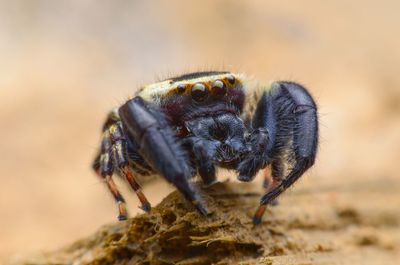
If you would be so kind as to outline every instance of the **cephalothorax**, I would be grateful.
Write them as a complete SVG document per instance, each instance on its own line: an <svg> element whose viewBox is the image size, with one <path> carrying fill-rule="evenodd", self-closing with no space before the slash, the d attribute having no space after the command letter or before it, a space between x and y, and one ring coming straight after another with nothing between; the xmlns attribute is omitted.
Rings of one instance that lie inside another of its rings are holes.
<svg viewBox="0 0 400 265"><path fill-rule="evenodd" d="M253 219L254 223L260 223L267 204L271 202L296 181L314 163L318 140L318 123L316 106L311 96L304 87L294 82L278 81L265 85L252 81L244 75L227 72L210 71L187 74L143 87L136 96L110 113L104 125L101 148L94 162L94 169L105 181L119 206L119 220L125 220L127 216L124 200L112 179L114 172L126 178L136 193L145 211L149 211L151 207L134 176L159 174L174 185L202 214L207 215L208 211L195 185L191 180L197 173L206 185L210 185L216 181L216 168L221 167L236 170L240 181L251 181L258 171L269 166L271 173L264 183L266 190L265 195L261 197L260 205Z"/></svg>

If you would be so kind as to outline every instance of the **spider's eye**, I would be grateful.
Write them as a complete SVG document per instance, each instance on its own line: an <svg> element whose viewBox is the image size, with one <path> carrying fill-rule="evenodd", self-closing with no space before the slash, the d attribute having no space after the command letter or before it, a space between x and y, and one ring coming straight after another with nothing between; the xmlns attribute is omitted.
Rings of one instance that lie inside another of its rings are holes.
<svg viewBox="0 0 400 265"><path fill-rule="evenodd" d="M235 85L234 84L236 80L235 76L231 75L228 75L226 78L231 85Z"/></svg>
<svg viewBox="0 0 400 265"><path fill-rule="evenodd" d="M214 81L212 85L212 89L215 94L215 95L219 96L223 96L225 95L227 90L226 89L225 85L221 80L217 80L215 81Z"/></svg>
<svg viewBox="0 0 400 265"><path fill-rule="evenodd" d="M208 91L205 85L201 83L196 83L192 88L191 93L192 99L198 102L202 102L203 101L207 98L208 94Z"/></svg>
<svg viewBox="0 0 400 265"><path fill-rule="evenodd" d="M179 84L177 87L178 93L182 93L185 92L186 86L185 84Z"/></svg>

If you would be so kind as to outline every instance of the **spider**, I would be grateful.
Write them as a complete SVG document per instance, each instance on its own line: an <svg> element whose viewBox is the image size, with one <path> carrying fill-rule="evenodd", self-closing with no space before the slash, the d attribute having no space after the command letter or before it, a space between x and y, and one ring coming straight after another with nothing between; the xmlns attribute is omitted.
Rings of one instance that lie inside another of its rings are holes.
<svg viewBox="0 0 400 265"><path fill-rule="evenodd" d="M301 177L304 172L314 164L318 142L318 124L316 104L306 88L294 82L277 81L262 85L243 74L218 71L190 73L145 86L132 99L110 112L104 124L101 146L93 164L94 171L103 178L118 205L119 211L118 220L127 220L125 201L112 178L114 172L125 178L137 195L143 211L150 211L151 207L136 179L139 176L160 175L175 186L204 216L209 212L196 186L191 180L198 173L205 185L210 185L216 182L216 168L220 167L235 170L238 174L238 180L246 182L253 180L258 171L264 170L265 178L264 182L265 194L261 197L260 204L253 218L254 224L259 224L268 204L270 204L283 192Z"/></svg>

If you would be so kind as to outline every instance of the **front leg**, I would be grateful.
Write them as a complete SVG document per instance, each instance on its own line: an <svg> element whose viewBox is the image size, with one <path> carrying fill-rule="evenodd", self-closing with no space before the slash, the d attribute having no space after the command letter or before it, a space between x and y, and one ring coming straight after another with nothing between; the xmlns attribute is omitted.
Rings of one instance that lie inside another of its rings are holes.
<svg viewBox="0 0 400 265"><path fill-rule="evenodd" d="M260 223L266 208L266 205L270 203L301 177L304 172L314 164L316 154L318 141L318 120L316 106L311 96L306 89L298 84L290 82L276 82L272 86L270 91L265 92L258 104L253 120L253 127L258 128L263 128L267 130L269 138L266 144L270 150L267 154L267 159L271 159L272 176L273 180L271 187L261 199L259 207L255 215L253 220L256 224Z"/></svg>
<svg viewBox="0 0 400 265"><path fill-rule="evenodd" d="M216 171L215 166L212 159L212 155L209 153L214 150L207 149L204 140L194 136L184 139L184 143L187 147L191 151L194 158L194 161L198 170L198 173L206 186L209 186L217 182L216 175Z"/></svg>
<svg viewBox="0 0 400 265"><path fill-rule="evenodd" d="M189 164L187 155L182 148L175 137L172 129L169 125L158 107L145 102L142 98L138 96L124 104L119 110L119 114L126 131L135 141L139 146L139 152L147 162L150 165L161 175L167 180L175 185L180 192L190 201L194 204L197 209L204 215L208 215L208 211L204 204L198 191L189 180L192 176L192 172Z"/></svg>

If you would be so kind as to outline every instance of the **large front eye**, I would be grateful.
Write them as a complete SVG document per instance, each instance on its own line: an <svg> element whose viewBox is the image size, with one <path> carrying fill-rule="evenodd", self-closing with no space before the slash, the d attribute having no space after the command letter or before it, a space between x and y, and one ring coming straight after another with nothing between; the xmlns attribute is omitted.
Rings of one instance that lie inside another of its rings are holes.
<svg viewBox="0 0 400 265"><path fill-rule="evenodd" d="M191 93L192 99L198 102L202 102L203 101L207 98L208 94L208 91L204 84L200 83L196 83L192 88Z"/></svg>

